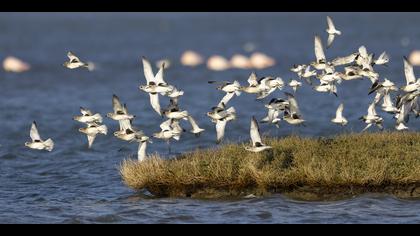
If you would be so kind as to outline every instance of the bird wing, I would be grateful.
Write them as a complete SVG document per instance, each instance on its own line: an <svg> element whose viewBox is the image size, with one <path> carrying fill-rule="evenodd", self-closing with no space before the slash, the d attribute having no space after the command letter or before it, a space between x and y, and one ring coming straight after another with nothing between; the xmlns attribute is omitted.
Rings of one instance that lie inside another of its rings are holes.
<svg viewBox="0 0 420 236"><path fill-rule="evenodd" d="M88 143L88 147L91 148L91 145L92 147L94 141L96 137L96 135L87 135Z"/></svg>
<svg viewBox="0 0 420 236"><path fill-rule="evenodd" d="M125 130L129 129L132 130L132 128L131 121L128 119L122 119L124 120L119 120L120 130Z"/></svg>
<svg viewBox="0 0 420 236"><path fill-rule="evenodd" d="M142 161L146 158L146 154L147 142L141 142L139 143L138 152L138 161Z"/></svg>
<svg viewBox="0 0 420 236"><path fill-rule="evenodd" d="M121 111L119 112L124 111L123 105L121 103L119 97L114 94L112 100L112 102L114 113L118 113L116 112Z"/></svg>
<svg viewBox="0 0 420 236"><path fill-rule="evenodd" d="M289 109L292 114L294 113L295 114L300 115L299 107L297 102L293 95L287 92L285 92L286 96L288 97L289 105Z"/></svg>
<svg viewBox="0 0 420 236"><path fill-rule="evenodd" d="M334 24L332 20L328 15L327 17L327 25L329 30L335 31L336 30Z"/></svg>
<svg viewBox="0 0 420 236"><path fill-rule="evenodd" d="M86 116L90 116L94 114L88 109L81 107L80 106L80 111L82 115Z"/></svg>
<svg viewBox="0 0 420 236"><path fill-rule="evenodd" d="M375 104L374 102L370 104L368 108L368 115L369 117L376 116L377 114L375 108Z"/></svg>
<svg viewBox="0 0 420 236"><path fill-rule="evenodd" d="M344 57L338 57L333 60L331 61L333 62L331 62L333 66L338 66L352 63L353 62L354 62L357 56L357 54L355 53L353 53L349 55Z"/></svg>
<svg viewBox="0 0 420 236"><path fill-rule="evenodd" d="M344 105L342 102L337 109L336 112L336 118L338 119L342 119L343 117L342 112L343 114Z"/></svg>
<svg viewBox="0 0 420 236"><path fill-rule="evenodd" d="M30 136L32 140L32 142L37 141L42 141L41 137L40 136L38 131L36 122L34 121L32 124L30 132Z"/></svg>
<svg viewBox="0 0 420 236"><path fill-rule="evenodd" d="M360 46L358 50L359 52L359 56L360 54L361 58L366 59L368 58L368 55L367 50L365 46L361 46L361 48Z"/></svg>
<svg viewBox="0 0 420 236"><path fill-rule="evenodd" d="M250 136L254 147L255 145L256 147L256 143L262 143L260 135L259 127L257 122L254 116L253 116L251 120L250 132Z"/></svg>
<svg viewBox="0 0 420 236"><path fill-rule="evenodd" d="M383 101L383 106L387 107L391 107L393 106L390 94L388 93L387 92L384 96Z"/></svg>
<svg viewBox="0 0 420 236"><path fill-rule="evenodd" d="M172 122L172 119L169 119L160 124L161 131L162 130L172 130L171 126Z"/></svg>
<svg viewBox="0 0 420 236"><path fill-rule="evenodd" d="M412 83L415 83L416 81L414 73L413 67L409 61L408 61L406 57L404 57L404 67L405 77L407 82L407 86L408 85Z"/></svg>
<svg viewBox="0 0 420 236"><path fill-rule="evenodd" d="M389 56L385 51L382 53L381 53L377 60L376 59L374 63L380 65L387 63L389 60Z"/></svg>
<svg viewBox="0 0 420 236"><path fill-rule="evenodd" d="M222 107L222 103L223 104L226 106L227 103L234 97L235 93L233 92L229 93L226 93L226 94L221 100L217 106L220 107Z"/></svg>
<svg viewBox="0 0 420 236"><path fill-rule="evenodd" d="M167 83L165 82L163 76L164 78L164 70L165 64L163 63L160 68L155 77L154 76L154 81L158 84L162 84L166 85Z"/></svg>
<svg viewBox="0 0 420 236"><path fill-rule="evenodd" d="M328 37L327 44L327 48L329 48L332 44L333 40L334 42L335 35L333 34L329 34Z"/></svg>
<svg viewBox="0 0 420 236"><path fill-rule="evenodd" d="M144 73L145 79L146 77L147 84L150 84L150 82L155 82L155 76L154 76L152 68L150 63L146 57L142 57L142 61Z"/></svg>
<svg viewBox="0 0 420 236"><path fill-rule="evenodd" d="M315 36L314 45L316 59L319 63L320 60L326 60L326 59L323 48L322 44L321 39L318 35Z"/></svg>
<svg viewBox="0 0 420 236"><path fill-rule="evenodd" d="M398 116L397 121L398 125L400 123L404 123L408 122L408 113L409 113L411 109L408 107L406 107L410 105L408 103L404 103L401 107L400 112Z"/></svg>
<svg viewBox="0 0 420 236"><path fill-rule="evenodd" d="M187 115L188 120L191 125L193 130L195 130L200 129L196 122L193 118L193 117L189 115L188 117Z"/></svg>
<svg viewBox="0 0 420 236"><path fill-rule="evenodd" d="M71 62L75 63L73 62L78 62L81 60L71 52L69 51L67 54L68 59L69 57L70 62Z"/></svg>
<svg viewBox="0 0 420 236"><path fill-rule="evenodd" d="M250 86L257 86L258 84L258 79L255 72L252 72L247 81L248 82Z"/></svg>
<svg viewBox="0 0 420 236"><path fill-rule="evenodd" d="M226 125L227 121L223 119L224 120L217 120L216 123L216 143L219 144L222 140L224 136L225 130Z"/></svg>
<svg viewBox="0 0 420 236"><path fill-rule="evenodd" d="M161 107L159 101L159 96L156 92L155 94L149 93L150 101L152 107L160 116L161 114Z"/></svg>

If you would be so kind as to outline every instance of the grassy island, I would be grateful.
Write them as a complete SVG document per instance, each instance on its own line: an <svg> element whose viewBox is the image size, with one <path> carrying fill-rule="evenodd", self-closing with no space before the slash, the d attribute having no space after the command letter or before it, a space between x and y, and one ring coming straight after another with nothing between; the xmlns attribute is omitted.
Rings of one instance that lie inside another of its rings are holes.
<svg viewBox="0 0 420 236"><path fill-rule="evenodd" d="M245 150L243 146L249 144L226 144L214 149L197 150L169 160L162 159L158 156L152 156L145 161L140 163L135 160L124 160L119 170L126 185L136 190L146 189L156 196L212 198L235 196L245 196L249 194L262 195L273 193L281 193L296 199L309 200L339 199L365 193L387 193L403 198L420 198L420 132L381 132L379 133L345 134L329 138L306 138L294 136L282 138L268 138L262 139L267 145L271 145L274 149L259 153L252 153Z"/></svg>

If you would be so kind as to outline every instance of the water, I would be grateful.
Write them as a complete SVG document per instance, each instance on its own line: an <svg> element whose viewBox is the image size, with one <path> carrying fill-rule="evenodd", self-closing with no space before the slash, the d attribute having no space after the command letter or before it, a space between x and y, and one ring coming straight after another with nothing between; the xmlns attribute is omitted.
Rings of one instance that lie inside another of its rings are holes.
<svg viewBox="0 0 420 236"><path fill-rule="evenodd" d="M172 150L177 153L214 146L215 135L214 126L205 115L210 107L216 105L223 95L207 84L208 80L238 80L244 84L251 70L232 69L222 72L210 72L204 65L194 68L187 68L176 63L183 50L193 49L207 57L213 54L220 54L229 57L235 53L245 53L242 46L248 42L254 42L259 50L277 59L277 66L257 71L259 75L279 75L286 81L296 77L288 69L295 63L305 63L313 60L313 35L318 32L325 39L325 14L317 13L84 13L0 13L0 56L14 55L30 63L33 70L20 74L0 73L0 210L0 222L5 223L373 223L420 223L419 201L407 201L381 195L366 195L344 201L326 202L297 202L276 194L266 198L209 201L186 199L155 199L141 195L124 186L118 172L120 162L127 157L135 158L138 144L128 144L111 136L98 136L91 150L87 149L87 138L76 130L82 125L70 119L79 112L79 106L85 106L104 115L112 110L111 97L115 92L137 117L134 124L150 135L158 131L161 120L149 105L148 96L137 88L144 80L140 59L143 54L154 61L164 58L171 58L173 66L165 72L167 81L183 89L186 95L179 100L181 107L187 109L207 131L198 138L186 133L179 142L173 143ZM378 13L331 13L337 27L344 32L326 53L328 58L351 53L363 44L378 56L385 49L391 56L389 67L377 67L379 74L394 81L400 86L404 84L402 57L420 46L420 32L416 24L420 19L420 14ZM360 131L364 126L357 118L364 114L373 97L366 95L371 82L365 80L345 82L338 89L339 97L314 92L307 86L301 87L296 96L309 126L295 129L283 123L279 129L261 124L261 132L273 136L285 136L293 132L306 136L325 136L343 132ZM255 101L253 96L244 94L230 102L238 111L238 119L227 126L226 141L240 142L249 139L249 124L252 114L261 119L265 114L264 103ZM54 151L50 153L26 149L23 144L29 139L30 123L37 120L42 138L52 137L56 144ZM98 69L92 72L66 69L62 65L69 50L85 60L96 62ZM329 122L340 102L345 104L344 114L350 121L345 131ZM149 153L167 154L167 147L163 141L155 140L148 148ZM393 129L392 117L377 110L386 119L385 128ZM104 122L112 132L118 128L112 120L106 118ZM411 119L409 129L418 130L419 120ZM271 97L283 96L283 92L276 91ZM164 107L169 100L161 99Z"/></svg>

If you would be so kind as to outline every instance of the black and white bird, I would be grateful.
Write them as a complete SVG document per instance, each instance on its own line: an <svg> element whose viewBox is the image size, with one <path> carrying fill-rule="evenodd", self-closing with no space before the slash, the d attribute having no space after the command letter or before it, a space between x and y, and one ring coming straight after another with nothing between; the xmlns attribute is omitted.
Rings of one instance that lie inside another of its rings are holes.
<svg viewBox="0 0 420 236"><path fill-rule="evenodd" d="M383 120L383 118L379 116L376 112L375 107L375 103L373 102L369 105L368 110L368 114L361 117L359 119L364 121L367 125L362 131L363 132L373 125L375 125L382 130L383 128L383 124L382 126Z"/></svg>
<svg viewBox="0 0 420 236"><path fill-rule="evenodd" d="M30 131L30 137L32 141L30 142L25 142L25 146L30 147L28 148L39 150L43 150L52 151L54 147L54 143L52 139L50 138L44 141L40 136L38 131L36 122L34 121L33 120Z"/></svg>
<svg viewBox="0 0 420 236"><path fill-rule="evenodd" d="M83 107L80 107L81 116L75 116L74 115L73 120L83 123L91 123L95 122L98 123L102 123L103 119L101 115L98 113L93 114L90 110Z"/></svg>
<svg viewBox="0 0 420 236"><path fill-rule="evenodd" d="M105 125L101 125L94 122L93 123L89 123L88 122L87 127L79 128L79 132L81 132L87 135L88 143L88 148L91 148L95 139L98 133L99 134L107 135L107 126Z"/></svg>
<svg viewBox="0 0 420 236"><path fill-rule="evenodd" d="M114 94L112 100L113 112L107 114L107 117L117 121L123 120L127 119L130 120L134 119L135 116L131 114L128 113L126 105L123 106L119 98L119 97Z"/></svg>
<svg viewBox="0 0 420 236"><path fill-rule="evenodd" d="M300 110L297 101L293 95L287 92L284 94L286 94L288 103L289 104L284 112L283 116L283 120L292 125L300 125L304 123L305 121L302 116L300 112Z"/></svg>
<svg viewBox="0 0 420 236"><path fill-rule="evenodd" d="M272 149L272 147L264 144L261 139L260 132L259 128L258 123L254 116L253 116L251 120L250 131L250 136L252 144L252 146L247 146L244 148L248 151L255 152L260 152L268 149Z"/></svg>
<svg viewBox="0 0 420 236"><path fill-rule="evenodd" d="M201 133L205 131L205 129L200 128L193 117L190 115L187 117L189 122L191 125L192 129L189 131L192 133L196 136L198 137Z"/></svg>
<svg viewBox="0 0 420 236"><path fill-rule="evenodd" d="M404 57L404 70L406 81L406 85L402 87L401 88L402 91L410 93L420 89L420 79L418 79L416 80L412 64L408 61L406 57Z"/></svg>
<svg viewBox="0 0 420 236"><path fill-rule="evenodd" d="M71 52L69 51L67 54L68 59L69 57L69 61L64 62L63 65L64 66L67 68L71 69L75 69L80 67L84 67L89 69L89 64L87 63L82 62L80 59Z"/></svg>
<svg viewBox="0 0 420 236"><path fill-rule="evenodd" d="M332 119L331 122L337 124L344 126L347 125L348 121L347 120L343 115L344 104L342 102L337 109L336 111L336 115L335 118Z"/></svg>
<svg viewBox="0 0 420 236"><path fill-rule="evenodd" d="M328 15L327 18L327 24L328 28L326 30L327 34L328 32L327 48L329 48L331 46L334 39L336 35L341 35L341 31L340 31L336 29L332 20Z"/></svg>

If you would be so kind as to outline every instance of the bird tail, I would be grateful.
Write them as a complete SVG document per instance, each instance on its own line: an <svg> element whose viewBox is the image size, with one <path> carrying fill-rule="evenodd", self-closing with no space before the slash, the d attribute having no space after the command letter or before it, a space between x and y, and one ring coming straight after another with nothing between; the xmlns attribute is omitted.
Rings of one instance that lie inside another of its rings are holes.
<svg viewBox="0 0 420 236"><path fill-rule="evenodd" d="M230 108L226 110L227 112L233 114L231 113L236 113L236 111L234 107L230 107Z"/></svg>
<svg viewBox="0 0 420 236"><path fill-rule="evenodd" d="M233 83L235 86L236 87L239 89L241 88L241 85L240 84L236 79ZM241 91L237 90L236 89L235 94L236 96L240 96L241 95Z"/></svg>
<svg viewBox="0 0 420 236"><path fill-rule="evenodd" d="M48 138L50 139L47 139L44 143L45 147L46 145L46 150L51 151L52 151L54 147L54 143L52 139Z"/></svg>
<svg viewBox="0 0 420 236"><path fill-rule="evenodd" d="M102 123L103 121L103 120L102 116L98 113L93 116L98 122L98 123Z"/></svg>
<svg viewBox="0 0 420 236"><path fill-rule="evenodd" d="M99 133L103 133L101 134L107 135L108 130L106 125L102 125L98 127L98 129Z"/></svg>
<svg viewBox="0 0 420 236"><path fill-rule="evenodd" d="M337 35L341 35L342 34L340 30L339 32L337 29L336 33Z"/></svg>
<svg viewBox="0 0 420 236"><path fill-rule="evenodd" d="M263 118L263 120L262 118L260 122L262 123L266 123L269 122L269 117L267 116Z"/></svg>

